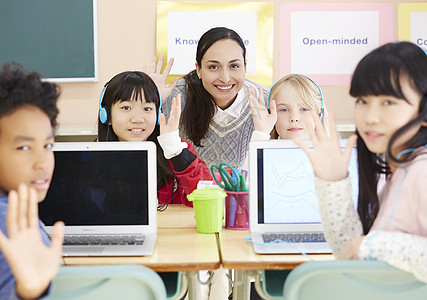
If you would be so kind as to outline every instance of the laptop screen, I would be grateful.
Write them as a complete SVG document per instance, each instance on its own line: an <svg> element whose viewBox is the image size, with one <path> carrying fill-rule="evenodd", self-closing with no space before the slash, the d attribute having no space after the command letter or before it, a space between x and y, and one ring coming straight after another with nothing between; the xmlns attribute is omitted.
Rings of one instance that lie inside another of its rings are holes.
<svg viewBox="0 0 427 300"><path fill-rule="evenodd" d="M148 150L105 150L101 151L93 150L70 151L55 151L55 168L52 181L45 200L39 204L40 219L48 226L53 225L56 221L61 220L68 226L107 225L148 225L149 220L148 179Z"/></svg>
<svg viewBox="0 0 427 300"><path fill-rule="evenodd" d="M296 147L274 148L257 148L257 174L258 224L313 223L321 223L318 201L315 189L312 165L307 156L302 150ZM352 189L352 197L356 207L357 204L358 192L357 155L354 147L349 166L349 174L351 179Z"/></svg>

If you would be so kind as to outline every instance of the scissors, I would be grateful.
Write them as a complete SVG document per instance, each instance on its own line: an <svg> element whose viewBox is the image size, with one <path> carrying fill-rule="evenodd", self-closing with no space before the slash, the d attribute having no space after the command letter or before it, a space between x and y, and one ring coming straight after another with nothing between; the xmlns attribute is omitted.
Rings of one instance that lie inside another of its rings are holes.
<svg viewBox="0 0 427 300"><path fill-rule="evenodd" d="M240 189L240 177L239 175L234 168L231 167L228 163L224 162L223 162L219 164L215 164L211 166L211 173L214 179L218 185L219 186L224 189L230 191L239 191ZM223 184L218 181L215 175L215 169L217 170L221 177ZM230 169L232 173L236 176L234 177L229 173L227 169Z"/></svg>

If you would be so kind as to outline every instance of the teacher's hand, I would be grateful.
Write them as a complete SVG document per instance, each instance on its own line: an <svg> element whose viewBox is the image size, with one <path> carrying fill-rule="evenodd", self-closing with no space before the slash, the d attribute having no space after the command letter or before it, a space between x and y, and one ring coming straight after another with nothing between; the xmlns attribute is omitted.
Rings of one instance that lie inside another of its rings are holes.
<svg viewBox="0 0 427 300"><path fill-rule="evenodd" d="M161 113L159 117L160 129L160 135L161 135L178 130L179 126L180 117L181 111L181 94L176 95L178 96L172 99L171 106L170 115L167 124L166 123L166 119L163 113Z"/></svg>
<svg viewBox="0 0 427 300"><path fill-rule="evenodd" d="M160 93L162 100L166 99L171 93L175 87L179 78L176 78L172 80L171 84L167 85L166 80L168 76L173 65L174 59L172 58L169 60L162 74L161 71L164 60L164 57L162 54L159 59L157 63L157 57L154 56L151 62L150 68L148 69L147 65L144 65L143 72L150 76L155 83Z"/></svg>

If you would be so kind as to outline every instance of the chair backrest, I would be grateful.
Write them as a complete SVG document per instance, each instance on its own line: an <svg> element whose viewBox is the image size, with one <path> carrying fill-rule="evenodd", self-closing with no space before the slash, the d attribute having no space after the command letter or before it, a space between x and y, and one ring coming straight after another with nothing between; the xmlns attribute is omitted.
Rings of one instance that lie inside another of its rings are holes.
<svg viewBox="0 0 427 300"><path fill-rule="evenodd" d="M187 291L188 287L188 285L187 280L185 276L183 276L183 272L158 272L157 274L160 276L165 285L167 294L167 299L170 300L183 299Z"/></svg>
<svg viewBox="0 0 427 300"><path fill-rule="evenodd" d="M134 265L104 265L102 266L66 266L60 268L57 276L52 281L52 289L48 299L77 299L81 300L90 299L131 299L166 300L166 289L162 280L158 274L147 267Z"/></svg>
<svg viewBox="0 0 427 300"><path fill-rule="evenodd" d="M396 299L427 299L427 284L416 280L412 274L395 268L382 261L327 261L323 262L311 262L301 265L293 270L289 275L285 282L283 292L283 299L289 300L318 299L326 299L330 300L339 299L344 299L348 300L357 299L367 300L372 299L378 300L383 299L391 300Z"/></svg>

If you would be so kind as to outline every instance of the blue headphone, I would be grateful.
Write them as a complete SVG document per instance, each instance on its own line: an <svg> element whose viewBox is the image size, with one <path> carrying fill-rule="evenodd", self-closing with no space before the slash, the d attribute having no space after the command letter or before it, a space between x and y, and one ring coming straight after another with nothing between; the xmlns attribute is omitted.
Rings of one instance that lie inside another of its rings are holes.
<svg viewBox="0 0 427 300"><path fill-rule="evenodd" d="M102 100L104 92L109 82L107 82L102 89L99 99L99 119L102 124L106 124L108 120L108 115L107 110L106 108L102 106ZM159 97L159 108L158 112L157 125L160 125L159 121L159 117L162 111L161 112L162 102L160 92L156 87Z"/></svg>
<svg viewBox="0 0 427 300"><path fill-rule="evenodd" d="M319 115L321 121L323 121L324 113L324 101L323 94L320 88L312 79L305 75L300 74L296 74L294 75L299 75L304 77L311 81L317 88L320 94L321 100L321 105ZM267 103L267 108L269 108L270 96L271 92L277 83L277 81L271 88L268 96Z"/></svg>
<svg viewBox="0 0 427 300"><path fill-rule="evenodd" d="M99 99L99 119L102 124L103 124L107 123L108 119L108 115L107 110L106 108L102 106L102 100L105 89L109 82L107 82L102 89Z"/></svg>

